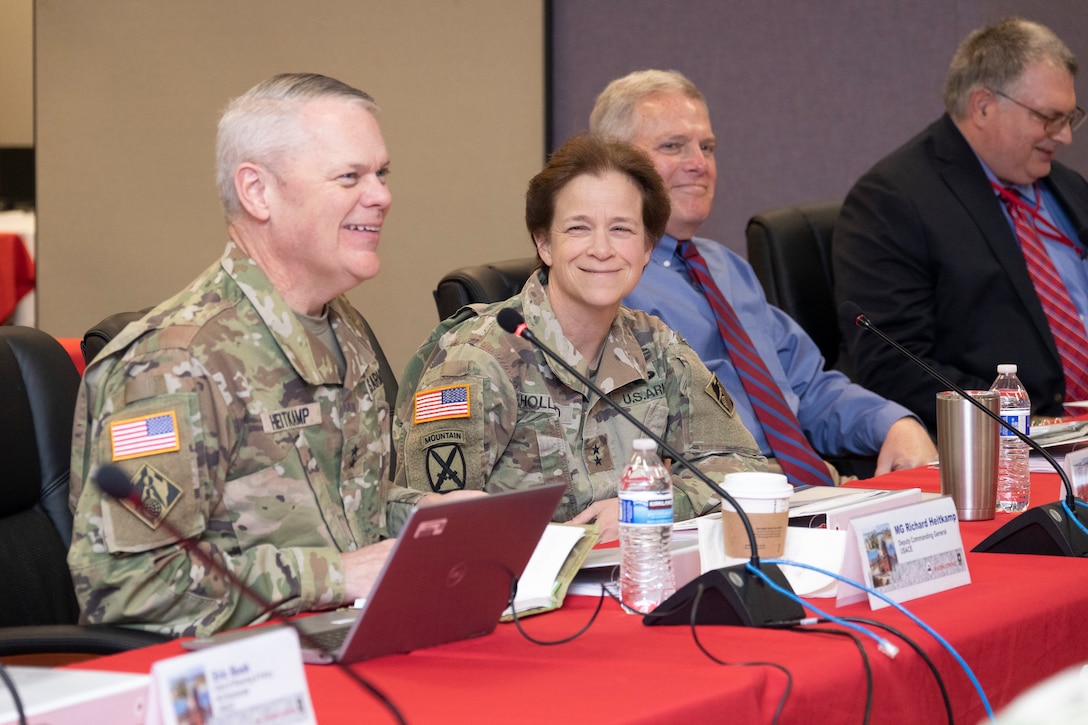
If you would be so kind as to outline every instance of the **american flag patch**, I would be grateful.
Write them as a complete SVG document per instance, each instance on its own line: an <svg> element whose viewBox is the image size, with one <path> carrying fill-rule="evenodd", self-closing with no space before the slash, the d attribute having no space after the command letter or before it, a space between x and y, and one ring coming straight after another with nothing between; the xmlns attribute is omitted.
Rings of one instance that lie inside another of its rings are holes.
<svg viewBox="0 0 1088 725"><path fill-rule="evenodd" d="M413 424L437 420L457 418L466 418L470 416L469 395L469 385L460 385L425 391L415 394Z"/></svg>
<svg viewBox="0 0 1088 725"><path fill-rule="evenodd" d="M180 449L175 413L170 411L112 423L110 429L113 461L122 460L160 453L175 451Z"/></svg>

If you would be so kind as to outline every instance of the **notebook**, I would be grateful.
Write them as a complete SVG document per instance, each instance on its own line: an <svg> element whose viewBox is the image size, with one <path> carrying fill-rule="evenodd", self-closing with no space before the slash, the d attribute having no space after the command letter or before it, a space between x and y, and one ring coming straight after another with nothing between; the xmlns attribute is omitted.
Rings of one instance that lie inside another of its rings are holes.
<svg viewBox="0 0 1088 725"><path fill-rule="evenodd" d="M553 485L414 508L362 608L332 611L295 620L296 627L322 644L320 649L309 647L302 637L303 660L312 664L348 663L486 635L494 630L509 600L512 576L520 577L557 506L565 485ZM250 634L254 630L239 630L185 643L192 650Z"/></svg>

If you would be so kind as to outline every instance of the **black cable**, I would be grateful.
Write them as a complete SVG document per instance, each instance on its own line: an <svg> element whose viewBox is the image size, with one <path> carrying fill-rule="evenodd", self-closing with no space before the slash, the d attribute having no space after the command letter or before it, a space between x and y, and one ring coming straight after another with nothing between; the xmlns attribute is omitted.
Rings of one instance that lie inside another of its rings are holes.
<svg viewBox="0 0 1088 725"><path fill-rule="evenodd" d="M945 708L949 725L953 725L954 719L952 705L946 686L941 675L935 664L925 651L915 642L900 631L889 625L879 621L861 617L842 617L842 619L881 628L898 637L914 650L926 664L933 676L939 688Z"/></svg>
<svg viewBox="0 0 1088 725"><path fill-rule="evenodd" d="M514 605L514 601L516 594L518 577L511 577L511 590L508 604L512 612L513 620L519 632L525 639L534 644L546 646L564 644L574 640L583 634L592 626L601 610L607 589L603 583L601 586L602 591L597 606L588 622L579 630L573 634L562 639L550 641L538 640L527 633L523 628L517 610Z"/></svg>
<svg viewBox="0 0 1088 725"><path fill-rule="evenodd" d="M728 662L720 659L707 650L699 639L696 628L698 607L705 588L700 582L697 589L692 605L690 619L690 625L693 638L699 649L710 659L719 665L728 666L748 667L763 666L775 668L782 672L786 677L786 686L777 706L771 723L777 723L792 690L792 675L788 669L782 665L777 663L764 661L740 662Z"/></svg>
<svg viewBox="0 0 1088 725"><path fill-rule="evenodd" d="M350 666L341 663L340 670L345 673L361 687L370 693L379 701L384 705L399 725L407 725L407 721L399 709L388 696L374 685L361 676L354 672Z"/></svg>
<svg viewBox="0 0 1088 725"><path fill-rule="evenodd" d="M27 725L27 721L22 701L19 695L15 684L13 680L2 663L0 663L0 680L2 680L10 692L18 718L19 725Z"/></svg>
<svg viewBox="0 0 1088 725"><path fill-rule="evenodd" d="M863 723L866 725L870 722L873 702L873 674L870 660L860 636L849 630L832 629L819 627L806 626L790 628L794 632L825 634L848 637L854 641L861 657L866 676L866 696Z"/></svg>
<svg viewBox="0 0 1088 725"><path fill-rule="evenodd" d="M240 577L183 533L165 517L158 521L177 541L178 545L213 571L222 576L245 598L261 607L261 617L266 613L274 620L294 630L303 646L319 650L324 649L313 637L244 581ZM130 503L138 510L148 515L147 506L136 490L127 474L115 465L107 464L98 467L93 474L98 487L111 498ZM374 685L353 670L337 657L332 664L343 672L358 685L371 694L385 706L400 725L406 725L406 720L393 701Z"/></svg>

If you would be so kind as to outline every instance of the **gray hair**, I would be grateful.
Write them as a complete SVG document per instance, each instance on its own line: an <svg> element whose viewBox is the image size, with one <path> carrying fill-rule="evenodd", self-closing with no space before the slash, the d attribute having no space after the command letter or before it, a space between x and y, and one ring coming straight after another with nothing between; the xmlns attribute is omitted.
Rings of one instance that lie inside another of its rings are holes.
<svg viewBox="0 0 1088 725"><path fill-rule="evenodd" d="M705 97L695 84L678 71L642 70L612 81L598 96L590 116L590 132L595 135L613 137L629 141L634 134L634 108L643 98L664 93L679 93L707 105Z"/></svg>
<svg viewBox="0 0 1088 725"><path fill-rule="evenodd" d="M980 88L988 88L1005 92L1018 81L1029 65L1042 61L1049 62L1075 76L1078 68L1074 54L1051 30L1040 24L1017 17L1007 17L993 24L976 30L969 34L956 50L950 65L943 92L945 108L953 118L961 119L965 116L970 94Z"/></svg>
<svg viewBox="0 0 1088 725"><path fill-rule="evenodd" d="M287 152L294 150L304 141L303 130L298 122L301 108L309 101L324 98L341 98L359 105L374 114L378 112L378 106L369 94L329 77L311 73L276 74L228 103L219 121L216 152L216 181L224 213L229 222L241 213L241 206L234 185L234 174L239 165L245 162L255 162L269 167L276 174L276 166Z"/></svg>

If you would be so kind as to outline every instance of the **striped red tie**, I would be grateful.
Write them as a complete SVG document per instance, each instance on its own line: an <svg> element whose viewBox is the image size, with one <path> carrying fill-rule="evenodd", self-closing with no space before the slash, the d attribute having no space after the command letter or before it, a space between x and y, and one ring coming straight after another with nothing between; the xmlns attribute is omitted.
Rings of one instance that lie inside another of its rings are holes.
<svg viewBox="0 0 1088 725"><path fill-rule="evenodd" d="M1031 210L1011 191L995 184L994 186L1009 212L1032 281L1048 322L1063 365L1067 401L1088 401L1088 336L1069 294L1042 241ZM1068 414L1078 414L1084 411L1067 409Z"/></svg>
<svg viewBox="0 0 1088 725"><path fill-rule="evenodd" d="M774 380L736 314L710 275L704 259L690 240L680 240L678 247L692 281L700 287L715 315L720 333L732 361L774 455L792 484L833 485L827 466L810 445L801 428L797 418L787 404L781 390Z"/></svg>

